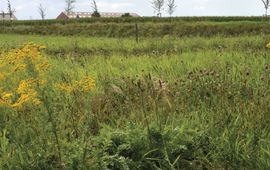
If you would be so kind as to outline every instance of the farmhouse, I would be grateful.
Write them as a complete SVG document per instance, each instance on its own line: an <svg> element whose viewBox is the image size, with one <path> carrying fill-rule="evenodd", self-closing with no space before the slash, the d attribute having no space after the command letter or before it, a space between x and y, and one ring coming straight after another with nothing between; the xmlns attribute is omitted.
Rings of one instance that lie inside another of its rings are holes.
<svg viewBox="0 0 270 170"><path fill-rule="evenodd" d="M17 20L16 16L14 14L10 15L10 13L0 13L0 20Z"/></svg>
<svg viewBox="0 0 270 170"><path fill-rule="evenodd" d="M83 18L91 18L92 16L92 12L72 12L68 13L64 12L60 12L62 13L56 18L59 19L66 19ZM110 17L120 17L126 13L110 12L100 12L101 17L107 18ZM128 13L132 16L135 17L139 17L139 15L135 13Z"/></svg>

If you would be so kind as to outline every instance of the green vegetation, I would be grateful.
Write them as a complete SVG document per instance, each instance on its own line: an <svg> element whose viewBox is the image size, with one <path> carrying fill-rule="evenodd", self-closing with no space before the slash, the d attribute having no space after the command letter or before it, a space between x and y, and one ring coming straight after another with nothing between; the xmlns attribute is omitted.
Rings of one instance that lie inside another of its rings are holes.
<svg viewBox="0 0 270 170"><path fill-rule="evenodd" d="M255 22L266 21L265 17L218 17L214 16L214 17L166 17L159 18L161 17L140 17L120 18L82 18L78 20L77 19L61 20L53 20L55 19L49 20L24 20L26 21L21 20L10 22L5 22L1 24L14 25L41 25L56 24L56 23L60 24L81 23L95 23L99 22L110 23L136 23L134 22L142 23L151 22L149 23L154 23L175 22L199 22L203 21L208 22L230 22L235 21L233 22L246 21L253 21Z"/></svg>
<svg viewBox="0 0 270 170"><path fill-rule="evenodd" d="M26 21L4 22L0 23L0 33L5 34L15 33L18 34L51 35L74 36L107 37L113 37L118 38L131 37L135 37L135 23L137 23L139 28L139 36L150 38L168 36L179 37L202 36L206 37L223 36L257 35L266 35L270 33L269 29L269 22L264 19L266 18L258 17L194 17L158 18L123 17L121 18L98 18L70 20L57 20L35 21Z"/></svg>
<svg viewBox="0 0 270 170"><path fill-rule="evenodd" d="M209 23L204 20L202 26L198 28L199 22L184 23L194 25L195 32L182 38L166 37L167 32L149 33L149 38L142 38L137 44L133 38L109 38L85 37L83 33L75 33L83 36L51 36L1 34L0 39L0 76L6 80L0 82L0 132L0 168L6 169L154 169L270 169L270 88L270 50L265 47L270 38L267 28L268 23L247 22ZM17 90L22 81L34 77L31 86L26 86L31 98L24 103L18 100L26 90ZM220 35L213 34L209 37L197 35L208 35L207 30L212 33L212 24L225 32ZM23 43L31 42L47 46L40 54L36 50L40 48L30 44L21 48ZM59 26L68 30L74 24L78 24L78 30L89 23L70 23ZM231 27L240 27L246 31L235 34L229 31ZM19 24L5 29L15 30L21 28L26 28L27 24L23 25ZM47 63L51 66L40 71L36 66L43 65ZM142 26L156 30L150 22ZM12 69L18 64L24 64L22 69ZM42 24L35 29L42 31ZM27 58L32 56L36 56L34 61ZM63 34L65 30L58 30L58 34ZM95 87L92 86L92 77L95 81ZM251 24L254 32L248 30ZM21 55L27 59L20 61ZM167 30L169 34L177 31ZM5 106L1 105L1 101L6 102ZM223 35L235 35L227 38ZM41 80L46 84L40 85ZM18 104L25 104L18 108ZM118 27L124 27L127 23ZM122 18L129 20L133 18ZM204 26L203 30L198 30ZM102 29L97 31L107 31Z"/></svg>

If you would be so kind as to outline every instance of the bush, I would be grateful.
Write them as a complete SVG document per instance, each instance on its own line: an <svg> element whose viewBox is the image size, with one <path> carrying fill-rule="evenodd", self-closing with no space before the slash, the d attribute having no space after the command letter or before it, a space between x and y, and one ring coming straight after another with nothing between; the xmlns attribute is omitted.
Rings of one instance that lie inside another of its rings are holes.
<svg viewBox="0 0 270 170"><path fill-rule="evenodd" d="M91 16L94 17L101 17L100 13L98 11L94 11Z"/></svg>
<svg viewBox="0 0 270 170"><path fill-rule="evenodd" d="M121 16L122 17L133 17L129 14L131 13L126 13Z"/></svg>
<svg viewBox="0 0 270 170"><path fill-rule="evenodd" d="M201 143L194 140L200 138L198 133L190 134L186 132L183 132L178 128L171 129L169 126L162 130L155 124L151 125L148 131L142 127L131 124L122 130L112 129L105 127L101 130L100 135L94 139L94 144L96 147L92 150L93 158L97 158L95 163L98 165L98 169L170 169L181 169L202 168L206 162L201 161L200 156L206 156L204 155L200 155L196 149ZM208 148L207 152L211 151Z"/></svg>

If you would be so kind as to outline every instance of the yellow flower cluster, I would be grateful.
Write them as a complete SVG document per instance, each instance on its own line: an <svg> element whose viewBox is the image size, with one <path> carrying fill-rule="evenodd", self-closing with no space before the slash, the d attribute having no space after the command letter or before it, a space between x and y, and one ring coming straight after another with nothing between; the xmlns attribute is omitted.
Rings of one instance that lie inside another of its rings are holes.
<svg viewBox="0 0 270 170"><path fill-rule="evenodd" d="M38 92L31 86L35 86L37 80L31 79L29 80L22 80L19 85L19 86L16 91L19 96L20 96L17 101L13 104L12 103L12 107L20 109L25 105L28 104L38 105L42 103L41 102L38 98Z"/></svg>
<svg viewBox="0 0 270 170"><path fill-rule="evenodd" d="M40 74L42 74L48 70L49 65L46 59L41 55L40 51L45 48L44 46L40 46L33 43L30 43L26 44L21 48L17 50L14 50L10 52L3 57L1 59L5 61L0 62L0 68L5 67L9 70L9 74L13 74L17 72L20 74L23 72L29 71L34 72L39 75Z"/></svg>
<svg viewBox="0 0 270 170"><path fill-rule="evenodd" d="M270 49L270 41L266 46L266 48Z"/></svg>
<svg viewBox="0 0 270 170"><path fill-rule="evenodd" d="M66 84L68 83L57 84L56 87L61 90L68 93L76 92L80 92L87 93L91 91L95 88L95 81L92 77L87 76L83 77L81 80L77 81L72 82L74 83Z"/></svg>
<svg viewBox="0 0 270 170"><path fill-rule="evenodd" d="M0 106L9 106L11 102L11 100L13 96L13 94L9 92L3 92L0 96Z"/></svg>
<svg viewBox="0 0 270 170"><path fill-rule="evenodd" d="M6 106L11 107L17 109L21 109L25 106L30 104L33 105L37 105L41 104L38 93L37 88L45 84L45 76L49 67L48 61L41 54L41 50L45 48L44 46L40 46L33 43L28 43L21 48L10 52L0 57L0 106Z"/></svg>
<svg viewBox="0 0 270 170"><path fill-rule="evenodd" d="M55 85L47 83L46 80L50 77L47 75L50 65L46 58L41 54L41 50L45 48L44 46L40 46L33 43L28 43L21 48L0 56L0 107L3 106L15 109L16 110L26 110L30 106L37 106L42 104L42 98L41 94L44 89L49 87L53 88L57 87L57 89L63 91L68 94L72 94L75 92L87 93L91 91L95 88L95 81L92 77L86 76L79 80L72 80L71 83L64 83Z"/></svg>

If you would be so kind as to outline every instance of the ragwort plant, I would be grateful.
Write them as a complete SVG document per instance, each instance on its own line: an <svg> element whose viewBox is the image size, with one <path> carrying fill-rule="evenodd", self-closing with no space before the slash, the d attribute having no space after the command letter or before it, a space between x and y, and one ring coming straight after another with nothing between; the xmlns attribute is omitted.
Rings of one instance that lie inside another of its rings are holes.
<svg viewBox="0 0 270 170"><path fill-rule="evenodd" d="M0 167L6 169L13 169L17 167L40 169L56 167L61 168L70 167L83 161L84 153L83 149L78 149L78 146L83 145L88 141L87 134L88 117L85 110L83 110L82 103L87 103L92 90L95 88L95 80L90 76L86 76L81 79L71 80L75 82L69 84L65 82L61 83L55 83L50 73L51 66L49 61L43 56L42 51L45 47L32 43L28 43L20 48L1 55L0 62L0 68L1 72L0 77L0 115L1 113L0 138L1 142L0 149ZM67 98L77 99L70 102L65 103ZM72 119L72 125L70 125L70 116ZM70 108L82 108L76 110Z"/></svg>

